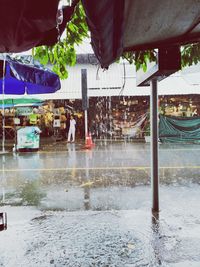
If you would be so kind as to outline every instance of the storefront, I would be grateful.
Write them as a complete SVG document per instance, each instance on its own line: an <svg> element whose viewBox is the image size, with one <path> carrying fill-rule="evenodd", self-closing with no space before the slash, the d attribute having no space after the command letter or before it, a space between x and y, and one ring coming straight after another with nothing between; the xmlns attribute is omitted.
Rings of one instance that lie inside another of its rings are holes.
<svg viewBox="0 0 200 267"><path fill-rule="evenodd" d="M89 129L93 137L98 139L105 138L111 139L138 138L144 138L147 126L149 107L149 96L119 96L121 97L113 96L114 97L89 97L88 123ZM15 107L7 108L5 110L5 126L6 138L15 138L15 130L26 126L38 126L41 131L41 137L55 136L56 138L65 139L68 131L68 121L71 113L73 114L77 123L76 135L78 139L84 139L84 117L82 109L82 101L79 99L71 99L67 100L52 100L46 101L40 106ZM198 95L180 96L170 96L159 96L159 113L166 116L187 117L198 116L200 108L200 98ZM0 121L1 121L2 116L1 114Z"/></svg>

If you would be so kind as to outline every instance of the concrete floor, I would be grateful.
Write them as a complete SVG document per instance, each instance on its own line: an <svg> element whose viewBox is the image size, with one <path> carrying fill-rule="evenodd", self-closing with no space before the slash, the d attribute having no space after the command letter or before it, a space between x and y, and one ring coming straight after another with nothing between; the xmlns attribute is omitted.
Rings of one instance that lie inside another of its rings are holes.
<svg viewBox="0 0 200 267"><path fill-rule="evenodd" d="M93 150L82 150L83 144L68 144L64 142L56 143L52 142L43 145L39 152L29 153L8 153L2 156L0 179L0 193L1 205L0 210L8 212L8 230L0 233L0 266L67 266L78 267L99 266L103 267L110 266L122 267L139 266L164 266L175 267L200 266L200 216L199 212L200 206L200 160L199 155L200 149L199 145L159 145L160 187L160 215L156 220L152 220L151 209L150 164L150 145L143 143L98 142Z"/></svg>

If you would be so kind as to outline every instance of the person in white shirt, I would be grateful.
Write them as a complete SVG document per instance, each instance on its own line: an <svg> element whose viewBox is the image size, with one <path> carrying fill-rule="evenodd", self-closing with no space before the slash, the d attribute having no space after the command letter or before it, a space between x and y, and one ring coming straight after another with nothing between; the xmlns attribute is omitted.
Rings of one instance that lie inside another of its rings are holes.
<svg viewBox="0 0 200 267"><path fill-rule="evenodd" d="M70 125L68 133L68 142L70 142L71 141L71 137L72 135L72 142L75 142L75 133L76 127L75 129L76 121L75 122L74 118L71 114L70 119Z"/></svg>

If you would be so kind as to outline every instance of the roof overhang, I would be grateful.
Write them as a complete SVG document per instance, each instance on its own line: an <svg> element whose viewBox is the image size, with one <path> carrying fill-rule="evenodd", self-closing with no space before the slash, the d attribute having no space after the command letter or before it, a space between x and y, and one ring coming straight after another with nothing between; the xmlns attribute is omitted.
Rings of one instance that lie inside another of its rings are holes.
<svg viewBox="0 0 200 267"><path fill-rule="evenodd" d="M85 10L88 24L91 34L91 42L95 53L100 62L102 67L106 68L120 56L125 51L129 51L146 50L156 48L161 48L175 45L177 46L200 41L200 0L166 0L153 0L149 1L143 0L103 0L99 1L89 0L82 0L83 6Z"/></svg>
<svg viewBox="0 0 200 267"><path fill-rule="evenodd" d="M36 46L47 45L51 46L57 43L59 37L62 33L66 27L66 24L70 19L75 7L76 1L74 5L70 6L63 6L60 10L59 5L59 0L41 0L26 0L28 1L20 0L7 0L5 1L1 1L0 16L0 53L15 53L25 51L30 49ZM60 15L63 13L63 16Z"/></svg>

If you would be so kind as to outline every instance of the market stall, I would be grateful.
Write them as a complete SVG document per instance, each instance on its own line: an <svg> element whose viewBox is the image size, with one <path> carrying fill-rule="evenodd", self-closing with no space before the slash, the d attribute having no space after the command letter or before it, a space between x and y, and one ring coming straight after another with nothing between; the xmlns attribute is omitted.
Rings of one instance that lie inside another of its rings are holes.
<svg viewBox="0 0 200 267"><path fill-rule="evenodd" d="M54 93L61 88L59 76L49 70L45 69L41 66L37 64L37 66L33 64L33 61L27 62L25 63L23 58L18 59L11 58L10 56L6 56L4 60L0 60L0 68L2 74L0 78L0 94L2 94L2 149L4 152L5 134L5 126L6 128L5 119L5 108L9 103L6 104L5 96L6 94L11 95L16 94L14 95L18 95L31 94L29 95L37 94ZM30 126L26 123L35 120L35 123L31 124L37 124L37 118L33 111L32 114L29 114L30 118L24 117L23 119L22 126ZM10 104L13 105L14 100L12 99Z"/></svg>
<svg viewBox="0 0 200 267"><path fill-rule="evenodd" d="M16 142L17 140L16 149L18 151L37 150L39 149L40 145L40 136L41 130L36 126L28 126L20 128L17 131L17 137Z"/></svg>

